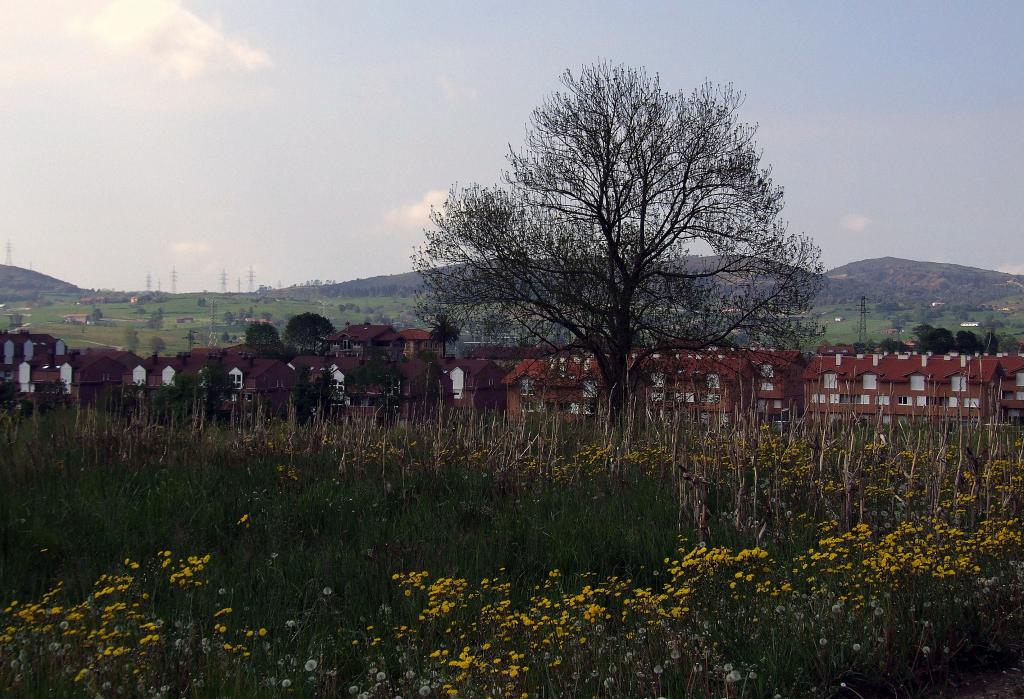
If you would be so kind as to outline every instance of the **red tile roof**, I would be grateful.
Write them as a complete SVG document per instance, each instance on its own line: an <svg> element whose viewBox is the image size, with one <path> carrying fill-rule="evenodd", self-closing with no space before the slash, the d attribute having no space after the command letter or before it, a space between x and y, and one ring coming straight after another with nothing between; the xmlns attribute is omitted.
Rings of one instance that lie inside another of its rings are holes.
<svg viewBox="0 0 1024 699"><path fill-rule="evenodd" d="M835 356L817 356L812 359L804 373L804 379L814 382L827 373L835 373L840 380L853 380L865 374L874 374L883 382L907 382L911 375L922 375L932 380L947 379L957 375L965 376L972 382L993 380L1000 370L1000 358L992 356L967 356L906 354L900 355L882 355L842 356L838 364Z"/></svg>
<svg viewBox="0 0 1024 699"><path fill-rule="evenodd" d="M346 338L359 342L368 342L372 341L381 342L386 342L395 340L400 338L399 334L395 332L394 328L389 325L371 324L360 324L358 325L347 325L341 330L326 337L328 341L334 341Z"/></svg>
<svg viewBox="0 0 1024 699"><path fill-rule="evenodd" d="M398 332L398 336L404 340L409 341L427 341L432 339L432 335L431 332L425 330L413 328L409 328Z"/></svg>

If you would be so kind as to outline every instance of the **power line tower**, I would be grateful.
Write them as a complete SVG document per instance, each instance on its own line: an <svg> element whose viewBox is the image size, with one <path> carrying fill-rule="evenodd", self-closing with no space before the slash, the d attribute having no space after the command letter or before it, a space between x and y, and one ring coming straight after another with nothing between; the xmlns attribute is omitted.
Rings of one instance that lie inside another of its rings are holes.
<svg viewBox="0 0 1024 699"><path fill-rule="evenodd" d="M215 331L216 311L216 300L210 300L210 319L209 326L208 347L213 348L217 347L218 343L218 338ZM226 285L226 277L224 282Z"/></svg>
<svg viewBox="0 0 1024 699"><path fill-rule="evenodd" d="M146 275L146 291L148 292L152 290L152 278L151 273L147 272Z"/></svg>
<svg viewBox="0 0 1024 699"><path fill-rule="evenodd" d="M185 337L187 343L188 351L191 352L193 348L196 343L196 334L194 329L190 329Z"/></svg>
<svg viewBox="0 0 1024 699"><path fill-rule="evenodd" d="M226 272L226 269L222 269L222 271L220 274L220 279L221 293L227 293L227 284L228 276Z"/></svg>
<svg viewBox="0 0 1024 699"><path fill-rule="evenodd" d="M160 292L161 290L162 281L159 277L157 280L157 292Z"/></svg>
<svg viewBox="0 0 1024 699"><path fill-rule="evenodd" d="M8 266L13 266L12 245L9 239L6 244L5 264Z"/></svg>
<svg viewBox="0 0 1024 699"><path fill-rule="evenodd" d="M242 293L241 292L241 277L237 277L236 280L236 289L238 294Z"/></svg>
<svg viewBox="0 0 1024 699"><path fill-rule="evenodd" d="M249 293L253 293L255 290L255 279L254 270L251 264L248 270L248 289Z"/></svg>
<svg viewBox="0 0 1024 699"><path fill-rule="evenodd" d="M858 336L858 343L863 346L867 344L867 317L868 313L867 306L867 296L862 296L860 300L859 311Z"/></svg>
<svg viewBox="0 0 1024 699"><path fill-rule="evenodd" d="M177 282L178 276L176 271L176 267L172 266L171 281L171 293L176 295L177 291Z"/></svg>

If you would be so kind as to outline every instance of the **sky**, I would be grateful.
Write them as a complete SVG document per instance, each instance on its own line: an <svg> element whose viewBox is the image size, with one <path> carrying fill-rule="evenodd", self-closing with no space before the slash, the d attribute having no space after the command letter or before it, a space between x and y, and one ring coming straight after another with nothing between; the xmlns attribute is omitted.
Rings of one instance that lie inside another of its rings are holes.
<svg viewBox="0 0 1024 699"><path fill-rule="evenodd" d="M148 274L167 291L175 268L179 290L217 290L222 268L234 289L252 267L257 285L347 279L407 271L431 210L452 186L499 181L509 148L519 148L531 110L557 87L561 72L601 60L639 66L659 75L665 89L690 91L703 82L730 83L747 95L740 117L758 125L758 142L786 196L785 220L820 244L826 267L884 255L1024 272L1024 226L1019 212L1024 186L1024 53L1019 44L1024 2L561 2L381 2L246 0L0 0L0 244L10 240L13 262L89 288L141 289Z"/></svg>

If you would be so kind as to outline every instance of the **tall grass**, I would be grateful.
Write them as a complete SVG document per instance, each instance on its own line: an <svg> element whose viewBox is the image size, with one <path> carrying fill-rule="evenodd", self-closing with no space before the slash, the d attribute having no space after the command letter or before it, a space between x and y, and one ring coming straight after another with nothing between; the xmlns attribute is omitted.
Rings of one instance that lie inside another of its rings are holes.
<svg viewBox="0 0 1024 699"><path fill-rule="evenodd" d="M381 425L368 421L296 423L251 417L234 424L160 424L142 415L115 417L82 409L0 424L0 647L0 689L25 696L58 694L196 696L306 694L520 696L798 696L887 692L920 693L961 668L1006 661L1021 640L1022 556L1019 520L1024 487L1021 431L985 426L797 424L779 430L743 420L729 425L653 419L507 422L496 416L447 414L418 425Z"/></svg>

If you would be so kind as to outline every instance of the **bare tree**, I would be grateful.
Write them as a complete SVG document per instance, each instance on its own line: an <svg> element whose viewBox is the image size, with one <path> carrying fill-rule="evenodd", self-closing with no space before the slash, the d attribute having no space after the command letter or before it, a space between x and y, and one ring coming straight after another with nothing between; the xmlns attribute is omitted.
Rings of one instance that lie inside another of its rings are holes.
<svg viewBox="0 0 1024 699"><path fill-rule="evenodd" d="M732 88L706 84L689 94L662 90L658 77L632 68L599 64L562 75L563 90L552 94L532 113L522 151L511 151L504 186L453 188L443 207L432 214L433 228L413 261L425 280L420 313L444 313L455 322L482 318L515 330L552 349L570 347L591 352L607 386L610 409L616 413L628 402L631 385L649 355L669 347L699 349L731 342L740 334L751 344L791 346L806 338L813 329L802 319L820 285L820 250L806 237L789 233L780 216L784 199L754 141L755 127L738 120L742 96Z"/></svg>

